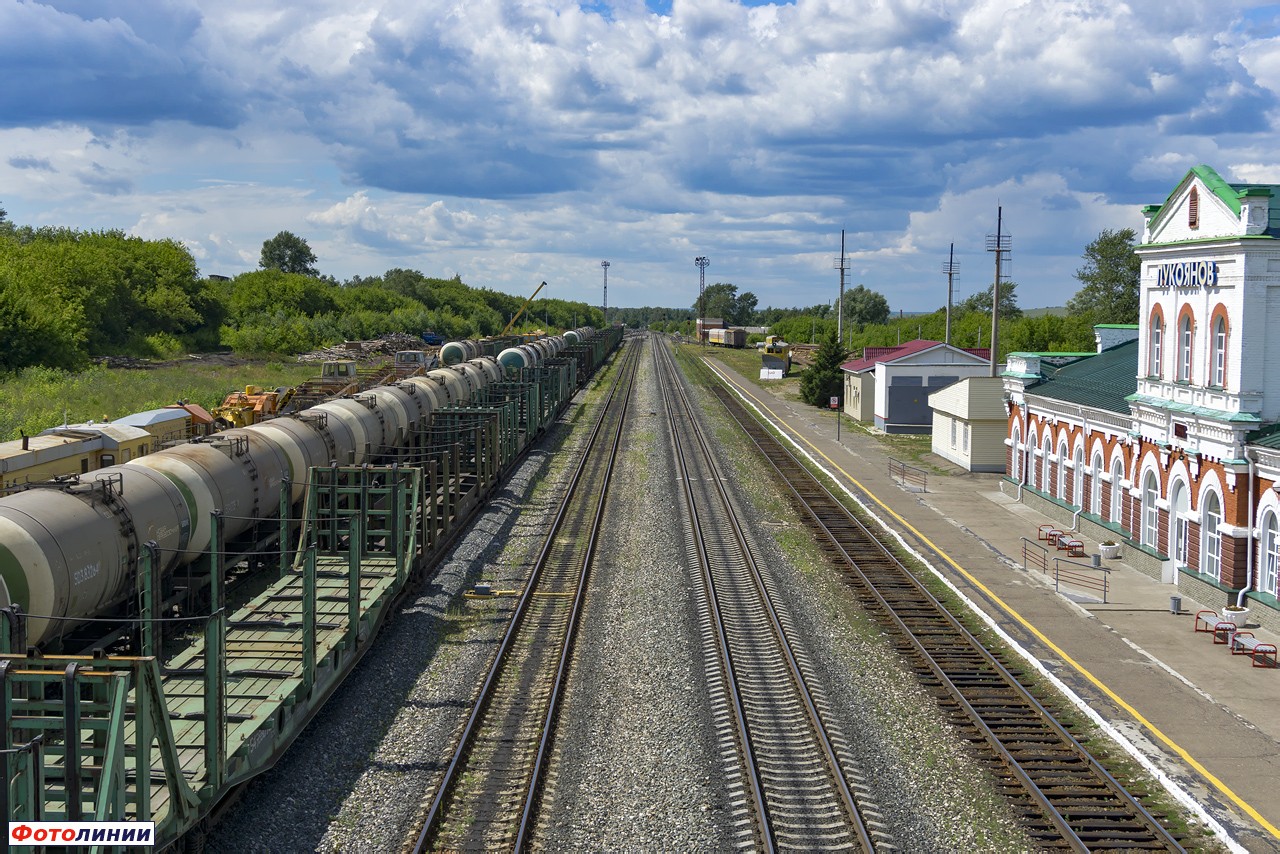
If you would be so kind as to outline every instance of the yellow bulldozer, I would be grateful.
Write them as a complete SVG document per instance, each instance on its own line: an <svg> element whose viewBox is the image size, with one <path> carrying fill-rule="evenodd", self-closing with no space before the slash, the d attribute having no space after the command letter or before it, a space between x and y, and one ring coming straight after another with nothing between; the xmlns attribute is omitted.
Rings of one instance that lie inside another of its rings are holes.
<svg viewBox="0 0 1280 854"><path fill-rule="evenodd" d="M771 335L766 337L761 348L762 360L762 378L778 378L785 377L791 366L791 346L777 335ZM765 377L763 371L780 372L777 376Z"/></svg>

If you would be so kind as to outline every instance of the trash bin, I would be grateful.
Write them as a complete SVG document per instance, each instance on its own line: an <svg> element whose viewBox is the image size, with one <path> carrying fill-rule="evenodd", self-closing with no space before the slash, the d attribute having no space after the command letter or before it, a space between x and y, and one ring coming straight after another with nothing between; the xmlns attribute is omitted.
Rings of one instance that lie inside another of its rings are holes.
<svg viewBox="0 0 1280 854"><path fill-rule="evenodd" d="M1179 595L1171 595L1170 600L1170 612L1175 615L1180 613L1182 606L1182 597Z"/></svg>
<svg viewBox="0 0 1280 854"><path fill-rule="evenodd" d="M1091 555L1091 565L1096 568L1101 568L1101 555L1096 553Z"/></svg>

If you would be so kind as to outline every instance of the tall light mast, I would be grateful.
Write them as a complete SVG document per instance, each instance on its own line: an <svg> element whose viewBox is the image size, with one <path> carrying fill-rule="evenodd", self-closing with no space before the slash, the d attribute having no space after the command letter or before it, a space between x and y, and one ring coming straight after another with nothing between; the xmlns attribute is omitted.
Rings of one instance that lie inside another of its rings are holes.
<svg viewBox="0 0 1280 854"><path fill-rule="evenodd" d="M711 261L706 256L700 256L695 259L695 264L699 269L699 293L698 310L699 314L698 325L698 336L701 343L705 344L705 337L706 333L704 328L705 320L705 307L704 303L705 283L705 270Z"/></svg>
<svg viewBox="0 0 1280 854"><path fill-rule="evenodd" d="M607 311L607 280L608 268L611 266L609 260L603 260L600 262L603 272L603 295L602 306L604 318L603 327L608 328Z"/></svg>

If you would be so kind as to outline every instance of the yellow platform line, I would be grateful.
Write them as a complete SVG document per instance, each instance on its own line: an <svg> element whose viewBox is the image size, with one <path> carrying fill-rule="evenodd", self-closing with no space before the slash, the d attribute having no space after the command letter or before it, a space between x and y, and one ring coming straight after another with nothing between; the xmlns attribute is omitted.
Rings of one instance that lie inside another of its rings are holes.
<svg viewBox="0 0 1280 854"><path fill-rule="evenodd" d="M790 426L762 400L728 376L717 370L717 376L769 415L777 429L784 431L806 445L842 475L858 489L955 569L959 574L989 597L1008 615L1030 632L1077 672L1133 717L1139 724L1201 774L1224 796L1263 827L1275 838L1280 839L1280 830L1206 768L1185 749L1165 734L1129 703L1068 654L949 555L805 437Z"/></svg>

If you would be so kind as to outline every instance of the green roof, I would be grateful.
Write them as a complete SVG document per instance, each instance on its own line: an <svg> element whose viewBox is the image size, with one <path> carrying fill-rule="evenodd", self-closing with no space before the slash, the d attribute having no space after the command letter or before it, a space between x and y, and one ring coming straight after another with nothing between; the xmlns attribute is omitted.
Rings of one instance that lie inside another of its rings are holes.
<svg viewBox="0 0 1280 854"><path fill-rule="evenodd" d="M1280 450L1280 424L1273 424L1251 433L1246 436L1246 443L1262 447L1273 450Z"/></svg>
<svg viewBox="0 0 1280 854"><path fill-rule="evenodd" d="M1137 391L1138 340L1131 340L1058 367L1042 365L1040 382L1026 389L1027 393L1058 400L1107 410L1128 415L1130 410L1126 397Z"/></svg>
<svg viewBox="0 0 1280 854"><path fill-rule="evenodd" d="M1158 396L1135 394L1129 395L1128 400L1132 402L1139 403L1166 410L1223 421L1238 423L1261 423L1261 419L1252 413L1244 412L1236 412L1188 404L1177 403Z"/></svg>
<svg viewBox="0 0 1280 854"><path fill-rule="evenodd" d="M1101 323L1093 325L1095 329L1099 328L1108 329L1121 329L1130 330L1139 328L1138 324Z"/></svg>

